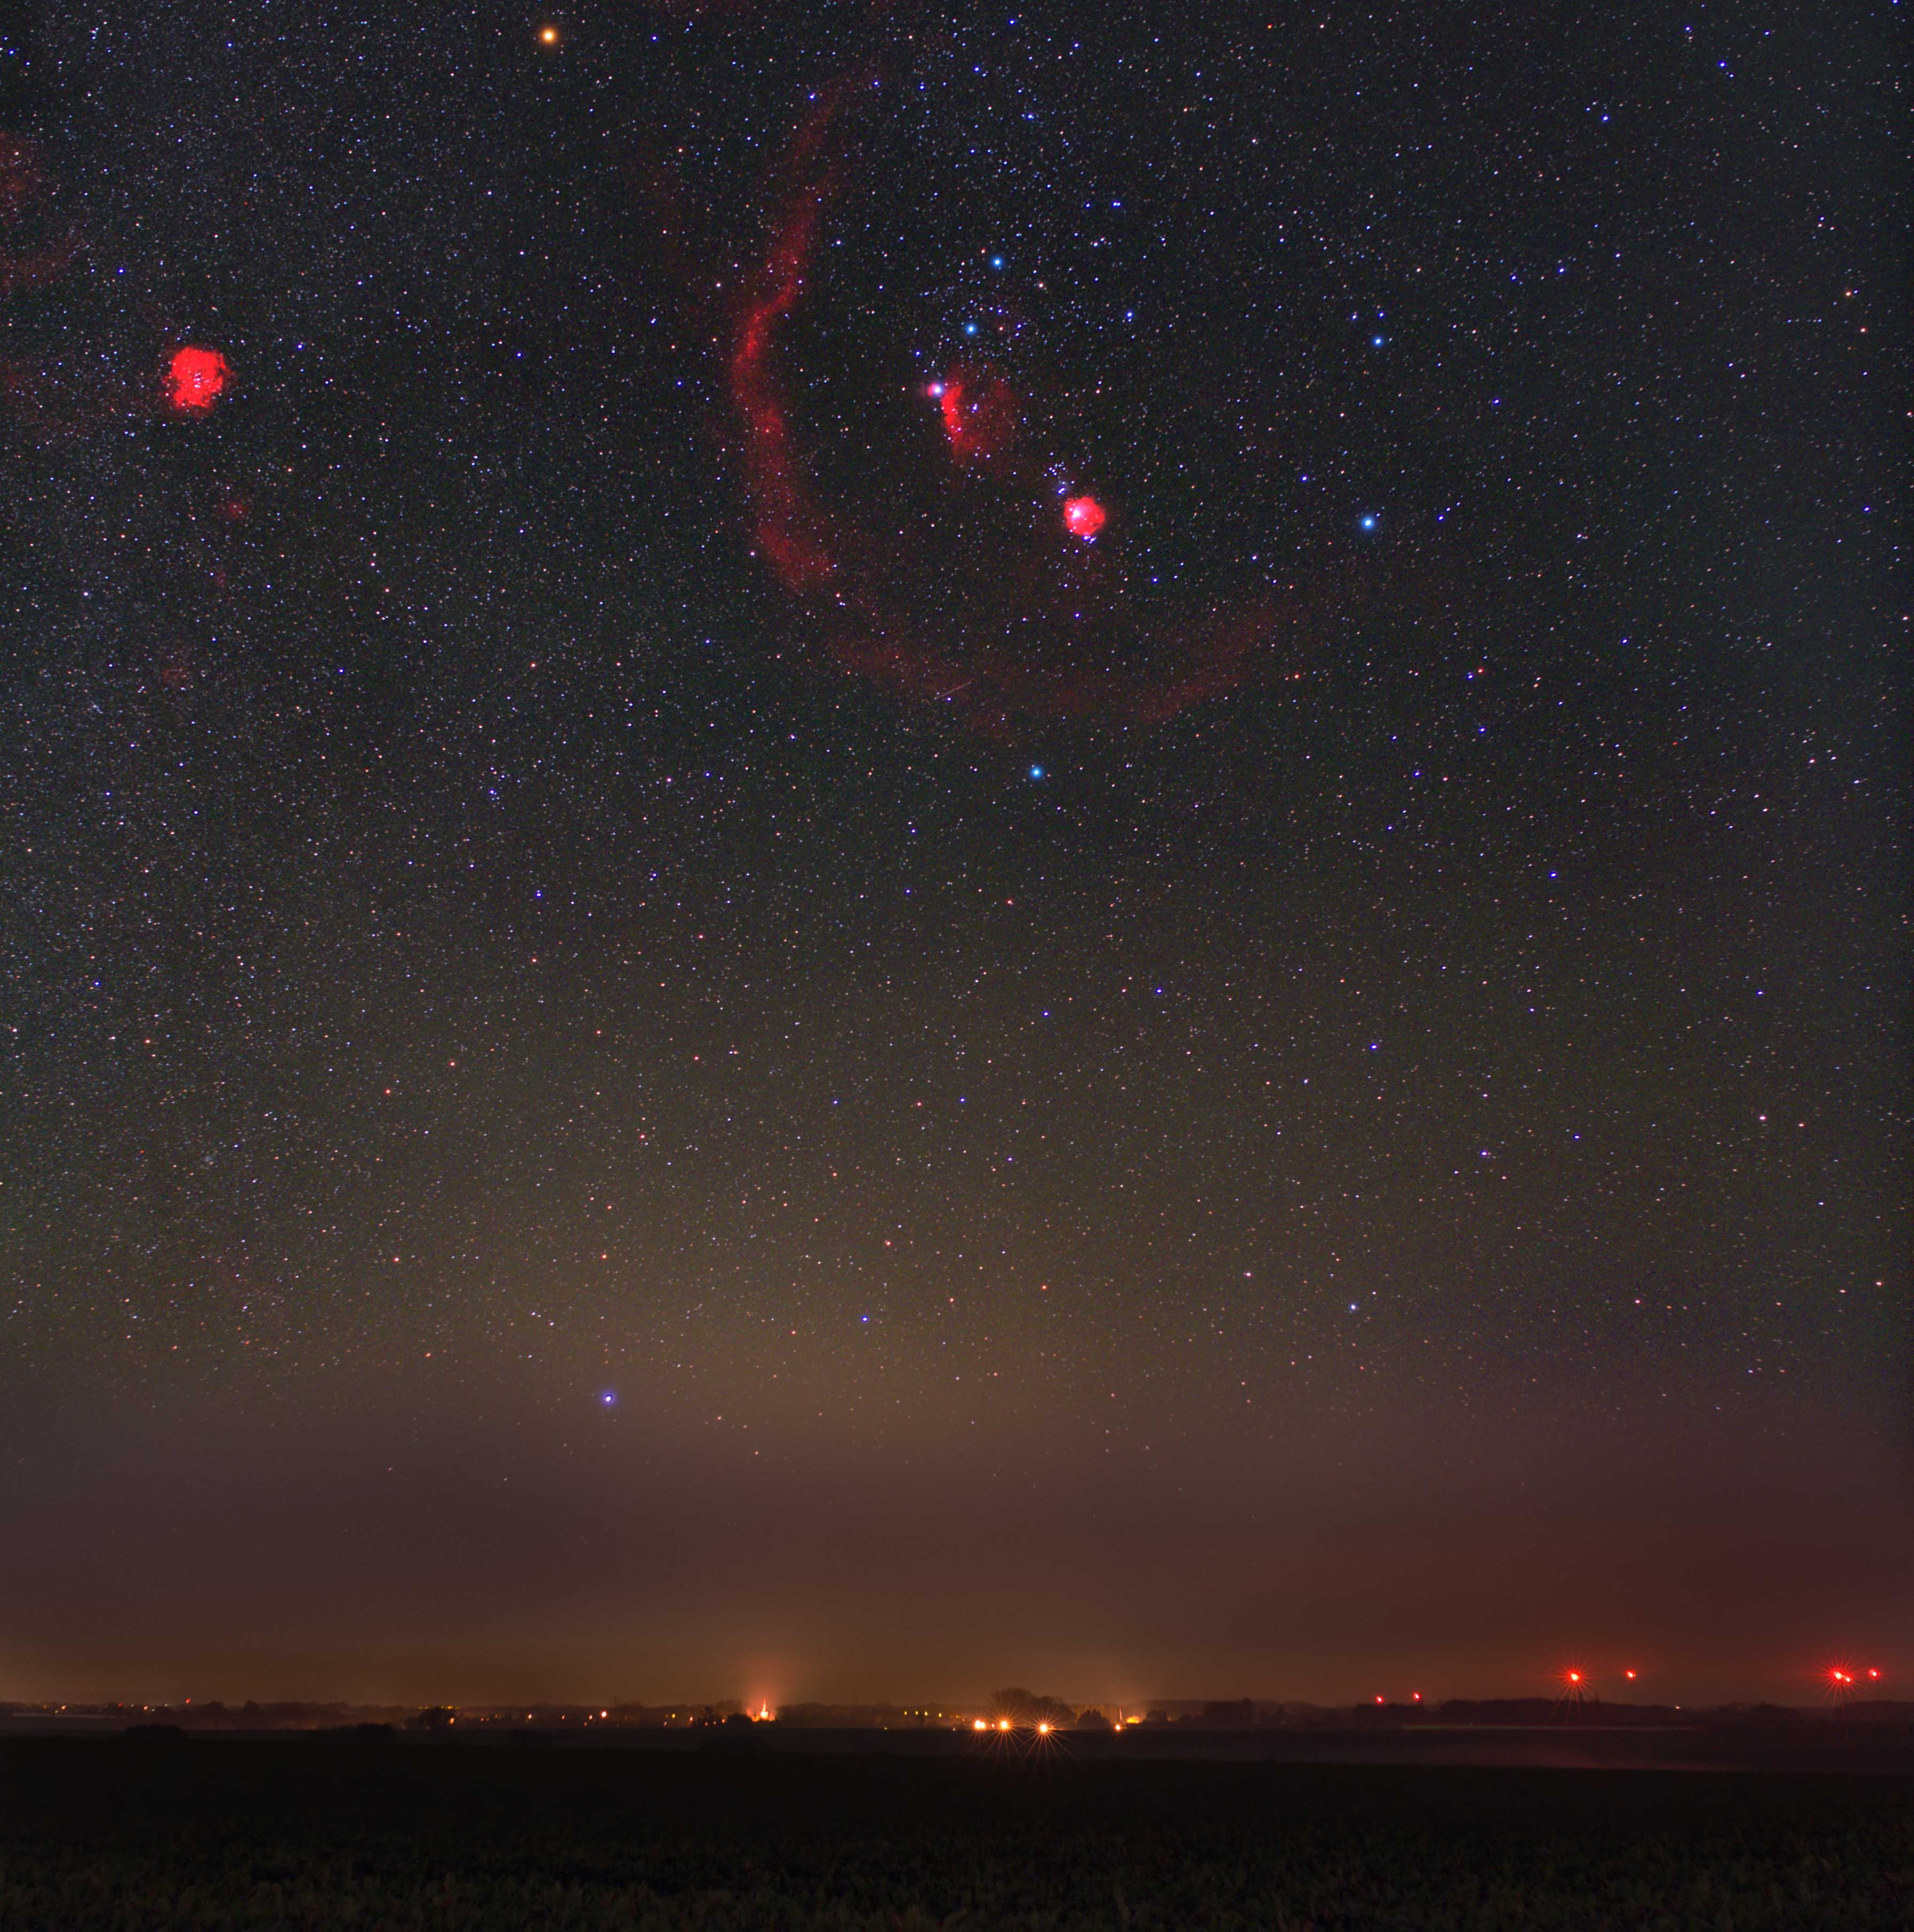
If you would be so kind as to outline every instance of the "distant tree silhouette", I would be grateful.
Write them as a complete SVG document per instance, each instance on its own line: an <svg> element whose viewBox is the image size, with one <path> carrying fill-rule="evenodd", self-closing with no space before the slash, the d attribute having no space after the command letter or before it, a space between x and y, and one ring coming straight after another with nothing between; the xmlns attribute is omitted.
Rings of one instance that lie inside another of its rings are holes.
<svg viewBox="0 0 1914 1932"><path fill-rule="evenodd" d="M1197 1721L1204 1727L1221 1729L1250 1729L1255 1725L1255 1712L1252 1702L1246 1698L1238 1700L1210 1701L1205 1703Z"/></svg>

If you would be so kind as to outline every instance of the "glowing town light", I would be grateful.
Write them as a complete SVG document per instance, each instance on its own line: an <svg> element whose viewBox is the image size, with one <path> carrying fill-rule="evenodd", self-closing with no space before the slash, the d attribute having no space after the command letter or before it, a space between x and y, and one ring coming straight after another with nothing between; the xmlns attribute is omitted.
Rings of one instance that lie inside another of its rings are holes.
<svg viewBox="0 0 1914 1932"><path fill-rule="evenodd" d="M1064 522L1067 532L1085 542L1094 541L1106 526L1108 515L1100 504L1091 496L1079 495L1067 498L1063 506Z"/></svg>
<svg viewBox="0 0 1914 1932"><path fill-rule="evenodd" d="M1040 1735L1048 1735L1053 1728L1052 1724L1047 1720L1040 1722L1036 1727Z"/></svg>
<svg viewBox="0 0 1914 1932"><path fill-rule="evenodd" d="M989 1727L983 1719L974 1720L973 1730L980 1733L986 1732Z"/></svg>
<svg viewBox="0 0 1914 1932"><path fill-rule="evenodd" d="M999 1719L997 1728L1001 1732L1008 1732L1012 1728L1011 1722L1008 1718Z"/></svg>
<svg viewBox="0 0 1914 1932"><path fill-rule="evenodd" d="M202 414L209 411L230 382L230 370L226 358L219 351L188 344L175 350L168 363L166 380L167 405L178 414Z"/></svg>

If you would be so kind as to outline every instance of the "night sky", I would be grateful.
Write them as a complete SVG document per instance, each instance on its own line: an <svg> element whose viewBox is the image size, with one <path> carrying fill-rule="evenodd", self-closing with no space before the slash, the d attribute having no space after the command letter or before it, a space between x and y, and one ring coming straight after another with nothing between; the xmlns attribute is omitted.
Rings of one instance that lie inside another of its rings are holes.
<svg viewBox="0 0 1914 1932"><path fill-rule="evenodd" d="M0 25L0 1695L932 1698L1021 1682L1070 1699L1537 1694L1570 1664L1660 1697L1812 1697L1843 1659L1914 1682L1905 1143L1904 172L1886 10L872 4L329 8L99 2Z"/></svg>

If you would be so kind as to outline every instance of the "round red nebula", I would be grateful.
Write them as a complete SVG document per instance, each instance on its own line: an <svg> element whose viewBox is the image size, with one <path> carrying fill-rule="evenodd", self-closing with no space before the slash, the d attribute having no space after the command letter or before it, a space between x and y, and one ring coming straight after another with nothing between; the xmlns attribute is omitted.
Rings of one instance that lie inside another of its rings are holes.
<svg viewBox="0 0 1914 1932"><path fill-rule="evenodd" d="M226 358L219 351L188 344L175 350L169 362L166 379L168 405L177 412L189 414L208 412L228 386L231 370Z"/></svg>
<svg viewBox="0 0 1914 1932"><path fill-rule="evenodd" d="M1094 540L1104 528L1108 520L1105 509L1093 496L1078 495L1067 498L1063 506L1064 524L1070 534L1087 542Z"/></svg>

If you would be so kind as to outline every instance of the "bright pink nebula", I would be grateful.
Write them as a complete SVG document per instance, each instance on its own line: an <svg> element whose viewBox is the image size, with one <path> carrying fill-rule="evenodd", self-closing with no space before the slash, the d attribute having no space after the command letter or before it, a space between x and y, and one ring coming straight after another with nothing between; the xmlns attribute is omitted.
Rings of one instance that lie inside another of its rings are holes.
<svg viewBox="0 0 1914 1932"><path fill-rule="evenodd" d="M166 377L169 406L179 413L203 413L209 410L227 386L230 371L226 359L220 352L188 344L176 350L170 358Z"/></svg>
<svg viewBox="0 0 1914 1932"><path fill-rule="evenodd" d="M1103 529L1107 521L1106 512L1093 496L1081 494L1066 499L1062 508L1065 527L1072 535L1086 542L1094 540Z"/></svg>

